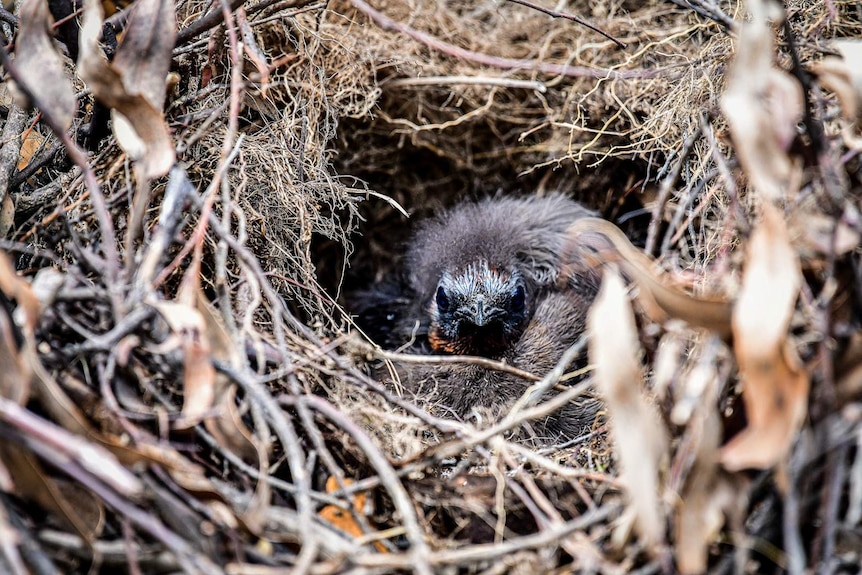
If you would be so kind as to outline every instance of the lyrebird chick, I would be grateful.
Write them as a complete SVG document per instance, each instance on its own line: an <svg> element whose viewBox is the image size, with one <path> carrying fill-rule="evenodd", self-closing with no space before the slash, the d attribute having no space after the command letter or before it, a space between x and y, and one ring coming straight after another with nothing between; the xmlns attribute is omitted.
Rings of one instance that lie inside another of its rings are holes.
<svg viewBox="0 0 862 575"><path fill-rule="evenodd" d="M477 355L500 360L540 376L552 369L564 351L578 339L583 331L587 310L596 292L598 280L596 274L560 277L562 269L571 267L572 262L561 261L568 242L572 241L565 231L576 219L594 214L564 195L555 194L546 197L493 198L475 203L463 203L423 223L411 240L398 278L360 296L355 307L360 325L380 343L389 348L407 348L414 352ZM477 415L497 417L505 412L530 384L516 376L469 364L403 368L402 379L425 401L447 409L463 419ZM533 426L533 432L543 442L576 435L594 420L595 402L570 405Z"/></svg>
<svg viewBox="0 0 862 575"><path fill-rule="evenodd" d="M431 321L428 339L431 346L435 351L464 355L479 355L493 358L504 354L520 336L528 318L527 297L525 282L518 269L506 270L491 269L484 259L467 265L465 269L458 271L444 271L437 285L433 303L429 309Z"/></svg>

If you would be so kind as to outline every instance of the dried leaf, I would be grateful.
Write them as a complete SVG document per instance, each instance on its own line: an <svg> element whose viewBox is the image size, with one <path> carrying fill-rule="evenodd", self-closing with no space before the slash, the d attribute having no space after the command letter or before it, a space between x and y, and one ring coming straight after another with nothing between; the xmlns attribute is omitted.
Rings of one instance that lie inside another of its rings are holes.
<svg viewBox="0 0 862 575"><path fill-rule="evenodd" d="M252 533L262 533L267 520L267 514L271 500L271 487L265 479L269 471L269 445L256 436L243 422L235 401L236 385L230 385L226 377L217 373L213 385L216 407L215 416L206 418L205 425L221 445L248 461L257 463L261 478L257 483L254 495L242 515L242 521ZM240 365L240 359L236 348L223 324L221 317L198 288L195 293L197 301L197 309L204 319L206 326L206 337L210 344L212 356L228 362L234 366Z"/></svg>
<svg viewBox="0 0 862 575"><path fill-rule="evenodd" d="M730 69L727 89L721 100L721 108L727 119L738 158L756 190L768 198L774 200L785 196L794 176L794 166L786 152L796 135L798 122L803 113L803 95L801 87L795 79L772 65L774 55L772 32L767 21L768 0L753 0L748 3L752 13L752 20L742 26L735 59Z"/></svg>
<svg viewBox="0 0 862 575"><path fill-rule="evenodd" d="M168 444L151 440L145 435L140 435L132 446L125 438L95 431L75 404L34 355L31 363L35 376L40 402L48 414L65 428L75 434L68 436L59 430L52 433L61 441L56 449L75 448L94 466L93 472L98 475L107 474L102 479L113 486L115 490L134 497L140 488L136 477L130 474L122 467L117 467L96 452L97 458L87 455L91 450L104 448L125 466L143 463L149 463L161 466L187 491L204 494L210 497L221 497L219 493L213 486L200 467L192 463ZM85 437L96 444L89 444L75 435ZM81 448L76 448L79 442L83 442Z"/></svg>
<svg viewBox="0 0 862 575"><path fill-rule="evenodd" d="M835 367L836 387L840 401L843 404L862 395L862 333L856 331L849 339L844 350L837 359Z"/></svg>
<svg viewBox="0 0 862 575"><path fill-rule="evenodd" d="M114 456L100 445L92 443L89 439L70 432L38 416L16 403L0 398L0 417L7 425L21 429L46 446L59 458L73 460L83 469L121 494L128 497L137 497L142 493L142 486L138 478L120 464Z"/></svg>
<svg viewBox="0 0 862 575"><path fill-rule="evenodd" d="M20 311L14 314L16 324L20 326L26 337L30 338L34 336L41 312L41 306L29 283L19 275L5 253L0 252L0 289L9 299L17 301Z"/></svg>
<svg viewBox="0 0 862 575"><path fill-rule="evenodd" d="M78 64L79 75L93 92L96 99L112 110L113 126L118 142L133 160L140 163L143 177L148 178L160 177L168 172L175 162L175 152L168 128L160 109L161 99L158 107L151 102L148 95L139 91L139 86L125 86L124 75L130 66L121 70L107 61L99 44L103 19L101 6L98 0L86 0L80 39L81 46ZM163 62L155 62L150 70L163 66ZM161 53L151 55L155 60L165 56ZM161 19L167 14L166 10L157 12ZM164 77L158 85L164 89ZM130 55L126 60L135 58Z"/></svg>
<svg viewBox="0 0 862 575"><path fill-rule="evenodd" d="M34 394L38 394L38 399L45 410L60 426L73 433L84 436L94 435L88 421L78 408L48 371L44 367L36 354L30 354L30 366L34 375Z"/></svg>
<svg viewBox="0 0 862 575"><path fill-rule="evenodd" d="M184 359L184 400L180 418L174 425L179 429L185 429L198 424L212 409L216 395L216 371L212 364L212 342L214 338L221 343L211 318L209 324L199 305L206 311L206 300L201 291L200 280L200 250L195 250L193 261L184 275L175 303L158 301L152 303L172 329L182 348Z"/></svg>
<svg viewBox="0 0 862 575"><path fill-rule="evenodd" d="M749 426L723 448L721 460L727 469L768 468L785 457L806 414L809 385L809 377L786 338L802 280L800 264L797 255L791 246L785 223L780 213L770 205L763 205L763 218L750 239L741 291L733 313L734 350L743 382L743 396Z"/></svg>
<svg viewBox="0 0 862 575"><path fill-rule="evenodd" d="M19 404L25 404L29 398L30 388L30 375L29 362L23 356L14 332L14 327L4 308L0 307L0 396L4 397Z"/></svg>
<svg viewBox="0 0 862 575"><path fill-rule="evenodd" d="M265 476L268 465L268 447L261 442L244 423L236 403L236 386L230 384L224 376L216 374L214 389L216 407L215 416L206 418L205 426L216 439L220 445L249 462L256 462ZM240 365L240 359L220 316L198 289L196 296L196 307L204 321L206 337L211 349L211 356L236 366Z"/></svg>
<svg viewBox="0 0 862 575"><path fill-rule="evenodd" d="M841 54L843 58L827 57L812 66L812 70L817 76L824 87L836 93L845 119L851 124L845 128L844 135L845 143L850 147L856 149L862 149L862 67L858 66L862 58L862 41L856 40L836 40L832 44Z"/></svg>
<svg viewBox="0 0 862 575"><path fill-rule="evenodd" d="M42 457L48 457L55 467L74 467L90 475L95 480L103 483L123 497L136 498L141 495L143 487L137 477L120 464L110 452L86 439L73 434L42 418L14 402L0 398L0 418L5 426L18 432L27 439L25 444L10 442L0 444L0 455L12 475L16 491L24 497L34 501L47 510L53 511L68 522L86 540L91 541L100 533L103 522L103 510L97 501L81 501L81 495L76 490L74 498L67 497L71 489L49 476L31 451Z"/></svg>
<svg viewBox="0 0 862 575"><path fill-rule="evenodd" d="M652 380L652 390L657 399L661 403L667 395L673 382L677 379L685 351L685 341L676 334L668 333L660 341L654 364L654 374Z"/></svg>
<svg viewBox="0 0 862 575"><path fill-rule="evenodd" d="M22 135L22 141L19 159L15 169L20 171L26 168L32 160L34 156L42 147L46 138L34 130L29 130L26 135Z"/></svg>
<svg viewBox="0 0 862 575"><path fill-rule="evenodd" d="M41 105L46 108L41 110L56 120L67 131L71 126L76 106L75 94L71 81L66 75L63 61L53 42L53 19L50 13L47 0L24 0L20 10L20 25L16 45L16 64L20 74L29 91L39 95Z"/></svg>
<svg viewBox="0 0 862 575"><path fill-rule="evenodd" d="M20 446L11 444L2 444L0 448L0 458L12 473L16 494L28 500L33 501L45 510L52 512L87 541L93 541L98 535L101 528L101 522L93 523L89 522L79 514L75 504L68 500L55 481L45 470L35 457Z"/></svg>
<svg viewBox="0 0 862 575"><path fill-rule="evenodd" d="M573 247L582 250L576 259L595 264L617 263L624 274L636 282L639 288L637 299L652 320L662 323L671 318L680 319L694 326L708 329L728 340L731 332L730 320L732 305L723 299L706 299L693 296L676 287L658 272L650 258L633 246L620 229L608 221L596 218L580 218L567 230L573 237Z"/></svg>
<svg viewBox="0 0 862 575"><path fill-rule="evenodd" d="M247 462L258 462L258 441L243 421L236 404L236 386L230 386L227 391L221 394L217 403L218 417L206 418L205 427L215 438L219 445L240 457Z"/></svg>
<svg viewBox="0 0 862 575"><path fill-rule="evenodd" d="M35 356L35 345L34 334L41 313L40 304L29 283L18 275L5 253L0 253L0 290L7 300L17 302L18 307L12 314L8 314L4 308L0 305L0 371L0 397L6 398L19 404L25 404L29 398L32 372L32 360Z"/></svg>
<svg viewBox="0 0 862 575"><path fill-rule="evenodd" d="M692 368L678 388L677 396L670 414L670 419L676 426L683 426L687 424L698 407L705 403L714 404L716 399L708 391L714 384L716 376L714 363L701 361Z"/></svg>
<svg viewBox="0 0 862 575"><path fill-rule="evenodd" d="M707 567L708 549L717 537L724 523L726 514L740 514L747 504L746 490L735 484L739 482L721 470L719 462L719 450L722 434L717 395L718 381L714 356L700 360L696 367L690 372L683 386L689 405L681 409L688 412L689 407L694 407L687 420L686 434L677 452L675 463L687 464L692 458L691 470L685 480L676 514L674 541L677 565L682 574L704 573ZM674 407L675 412L680 406L679 402ZM692 403L696 396L700 400Z"/></svg>
<svg viewBox="0 0 862 575"><path fill-rule="evenodd" d="M106 513L104 504L90 491L80 484L67 479L53 478L56 487L66 500L73 503L74 511L81 521L92 534L97 535L101 534L104 528Z"/></svg>
<svg viewBox="0 0 862 575"><path fill-rule="evenodd" d="M826 255L841 256L855 249L860 244L860 233L846 222L858 222L858 214L853 206L848 204L844 216L838 219L826 215L817 211L797 208L790 214L788 225L793 244L800 256L807 266L819 266Z"/></svg>
<svg viewBox="0 0 862 575"><path fill-rule="evenodd" d="M715 542L725 521L725 514L729 512L738 512L740 507L744 507L746 490L741 488L730 478L719 474L711 467L696 467L685 492L682 496L683 503L678 511L675 540L677 566L681 574L697 574L706 572L709 547Z"/></svg>
<svg viewBox="0 0 862 575"><path fill-rule="evenodd" d="M319 517L344 532L356 538L365 537L366 535L362 528L350 512L342 508L335 505L327 505L318 512ZM353 496L353 505L355 512L364 516L368 513L366 508L367 502L367 494L359 492ZM336 493L339 489L338 482L334 476L329 476L325 486L327 493ZM374 546L382 553L386 553L387 551L384 545L378 541ZM342 481L345 487L352 484L353 480L346 478Z"/></svg>
<svg viewBox="0 0 862 575"><path fill-rule="evenodd" d="M134 9L130 13L125 35L113 61L113 67L121 74L123 85L128 93L143 95L157 110L162 110L166 93L168 77L177 33L176 16L173 0L136 0Z"/></svg>
<svg viewBox="0 0 862 575"><path fill-rule="evenodd" d="M265 54L258 44L251 26L247 20L245 9L241 7L237 10L237 21L242 32L244 51L246 55L254 64L260 75L261 93L262 98L266 98L268 87L270 80L269 65Z"/></svg>
<svg viewBox="0 0 862 575"><path fill-rule="evenodd" d="M610 418L610 430L621 467L620 480L625 486L635 514L637 527L646 549L653 548L664 539L664 515L660 506L659 475L662 462L667 452L667 438L662 424L654 407L643 394L641 368L638 362L641 353L633 312L622 280L616 272L608 268L604 273L601 290L588 316L590 362L595 366L595 379L599 390L605 400Z"/></svg>
<svg viewBox="0 0 862 575"><path fill-rule="evenodd" d="M183 382L184 398L180 419L174 424L179 430L195 426L211 411L215 396L215 370L211 361L210 345L206 335L206 323L198 310L186 304L171 302L153 302L153 306L162 316L176 336L183 351L184 361L184 369Z"/></svg>

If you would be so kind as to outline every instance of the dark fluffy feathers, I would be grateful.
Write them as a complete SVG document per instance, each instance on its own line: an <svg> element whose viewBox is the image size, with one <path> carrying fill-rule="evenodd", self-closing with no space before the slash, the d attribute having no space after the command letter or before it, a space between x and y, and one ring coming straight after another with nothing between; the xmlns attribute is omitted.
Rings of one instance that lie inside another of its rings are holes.
<svg viewBox="0 0 862 575"><path fill-rule="evenodd" d="M509 277L514 275L526 293L526 311L500 332L510 334L489 355L541 376L552 369L564 351L580 337L585 325L586 312L597 291L598 280L594 272L560 277L561 269L581 269L576 262L563 261L570 240L565 231L576 219L594 214L567 197L557 194L542 198L491 198L475 203L464 203L421 224L409 245L400 272L384 284L356 295L353 308L359 324L379 343L390 349L406 347L417 353L428 353L442 331L448 333L450 345L434 345L436 351L466 349L456 345L464 340L439 312L435 298L439 285L454 286L466 297L474 291L493 301L494 295L464 287L479 269L489 290L515 289ZM404 368L402 378L422 399L449 409L464 419L478 413L498 417L523 393L529 383L514 376L469 364ZM535 422L532 431L541 442L578 435L593 422L597 405L593 399L570 405L542 422Z"/></svg>

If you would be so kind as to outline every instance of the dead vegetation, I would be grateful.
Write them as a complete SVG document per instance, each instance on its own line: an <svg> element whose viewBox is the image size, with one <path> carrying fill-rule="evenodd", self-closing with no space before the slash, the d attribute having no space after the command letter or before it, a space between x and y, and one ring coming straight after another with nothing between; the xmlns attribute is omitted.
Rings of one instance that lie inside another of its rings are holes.
<svg viewBox="0 0 862 575"><path fill-rule="evenodd" d="M4 120L0 153L0 288L4 305L0 312L0 573L216 573L258 575L293 569L298 573L791 572L852 573L862 560L862 445L859 220L862 14L856 1L723 3L712 0L569 2L539 10L528 2L222 1L137 0L129 5L23 0L13 12L3 11ZM608 221L587 220L571 232L607 247L589 256L606 271L602 295L593 307L588 336L593 378L535 406L528 393L567 378L556 372L526 378L524 402L499 422L455 421L425 411L363 371L369 361L407 361L363 342L339 304L342 288L378 278L397 263L405 209L419 216L465 195L563 191L600 210ZM512 441L508 431L580 395L593 384L606 400L608 422L564 445L534 449Z"/></svg>

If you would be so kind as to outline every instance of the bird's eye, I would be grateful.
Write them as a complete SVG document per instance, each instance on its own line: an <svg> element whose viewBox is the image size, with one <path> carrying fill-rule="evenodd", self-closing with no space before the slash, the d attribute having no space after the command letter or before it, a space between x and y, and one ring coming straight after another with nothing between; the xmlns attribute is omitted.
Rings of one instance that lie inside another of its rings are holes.
<svg viewBox="0 0 862 575"><path fill-rule="evenodd" d="M518 285L515 289L511 299L511 308L513 312L519 313L524 311L526 304L526 297L524 288L522 285Z"/></svg>
<svg viewBox="0 0 862 575"><path fill-rule="evenodd" d="M449 298L444 288L441 285L437 290L435 298L438 311L444 313L448 310L450 303Z"/></svg>

